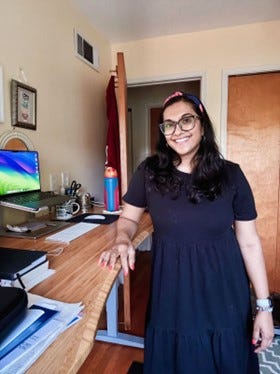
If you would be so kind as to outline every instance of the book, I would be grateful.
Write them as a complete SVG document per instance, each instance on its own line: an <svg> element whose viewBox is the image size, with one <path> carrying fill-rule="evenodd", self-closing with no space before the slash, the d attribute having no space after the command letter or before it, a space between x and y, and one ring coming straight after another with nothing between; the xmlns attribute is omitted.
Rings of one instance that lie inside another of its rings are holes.
<svg viewBox="0 0 280 374"><path fill-rule="evenodd" d="M0 247L0 279L7 279L13 281L19 278L18 277L23 275L43 262L47 259L47 251L28 250L12 248L8 248Z"/></svg>
<svg viewBox="0 0 280 374"><path fill-rule="evenodd" d="M55 270L49 269L49 262L50 261L46 260L45 261L29 271L23 275L18 277L19 278L15 280L5 279L1 279L0 277L0 286L5 287L14 287L23 288L27 291L29 290L37 284L47 278L55 272Z"/></svg>

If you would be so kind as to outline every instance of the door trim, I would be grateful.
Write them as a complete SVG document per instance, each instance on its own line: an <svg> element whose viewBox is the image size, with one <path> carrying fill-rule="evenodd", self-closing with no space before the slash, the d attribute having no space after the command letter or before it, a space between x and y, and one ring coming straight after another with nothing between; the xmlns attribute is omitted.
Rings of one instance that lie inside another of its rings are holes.
<svg viewBox="0 0 280 374"><path fill-rule="evenodd" d="M127 79L127 88L135 87L148 86L164 84L171 83L198 81L200 82L200 95L202 102L206 103L207 99L207 76L206 71L195 71L191 72L188 72L177 74L161 76L151 77L150 78L144 77L137 79ZM149 114L149 106L146 106L145 110L146 110L147 131L146 136L146 140L147 147L150 143ZM135 159L135 155L133 153L133 165L137 164ZM155 102L155 106L159 105ZM148 152L147 148L145 152ZM159 104L161 107L162 103Z"/></svg>
<svg viewBox="0 0 280 374"><path fill-rule="evenodd" d="M222 74L222 81L221 104L221 113L220 136L220 144L221 152L226 159L226 154L227 148L226 150L227 140L227 125L228 103L228 81L230 76L235 75L242 75L262 73L267 73L271 72L280 71L280 65L271 65L254 67L250 67L231 69L223 69Z"/></svg>
<svg viewBox="0 0 280 374"><path fill-rule="evenodd" d="M206 71L198 71L194 72L189 72L172 75L168 75L149 78L129 79L127 81L127 87L147 86L154 85L169 83L183 82L196 80L200 80L200 95L202 102L206 104L207 100L206 94L207 92L206 88L207 86L207 76Z"/></svg>

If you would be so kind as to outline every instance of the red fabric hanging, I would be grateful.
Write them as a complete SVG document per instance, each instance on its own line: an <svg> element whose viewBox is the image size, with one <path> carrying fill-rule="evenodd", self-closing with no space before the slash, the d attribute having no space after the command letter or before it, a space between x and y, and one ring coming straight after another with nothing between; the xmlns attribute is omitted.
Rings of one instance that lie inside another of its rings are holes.
<svg viewBox="0 0 280 374"><path fill-rule="evenodd" d="M119 192L121 198L121 176L120 153L119 125L118 116L118 110L116 97L115 88L114 76L111 76L109 83L106 90L107 117L108 121L108 125L106 147L106 165L114 168L117 170L119 183Z"/></svg>

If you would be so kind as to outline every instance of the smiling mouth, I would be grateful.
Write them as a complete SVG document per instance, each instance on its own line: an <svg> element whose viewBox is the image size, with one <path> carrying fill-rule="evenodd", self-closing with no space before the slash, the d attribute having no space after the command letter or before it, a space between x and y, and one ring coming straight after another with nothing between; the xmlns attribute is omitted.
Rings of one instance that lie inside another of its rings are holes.
<svg viewBox="0 0 280 374"><path fill-rule="evenodd" d="M189 140L189 137L183 137L185 138L176 139L175 141L176 143L180 143L185 142Z"/></svg>

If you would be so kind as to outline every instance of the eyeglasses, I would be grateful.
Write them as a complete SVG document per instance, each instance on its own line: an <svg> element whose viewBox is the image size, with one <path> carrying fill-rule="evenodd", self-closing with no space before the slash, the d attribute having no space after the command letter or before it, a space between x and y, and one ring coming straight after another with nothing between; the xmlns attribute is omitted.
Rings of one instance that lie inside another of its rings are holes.
<svg viewBox="0 0 280 374"><path fill-rule="evenodd" d="M175 122L176 121L167 120L160 124L159 123L159 127L164 136L168 136L172 135L175 133L177 125L178 125L181 131L188 131L192 130L195 126L196 122L196 119L199 119L200 117L196 115L184 115L179 121Z"/></svg>

